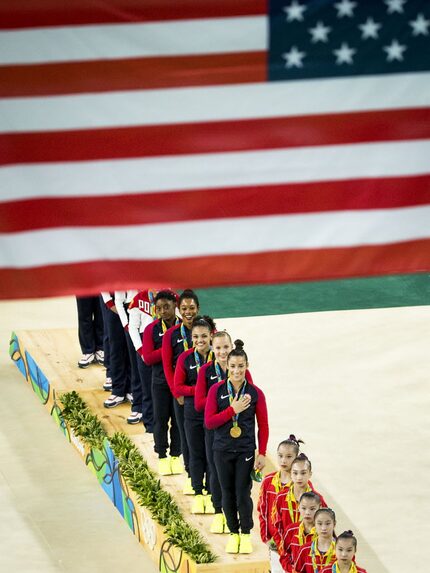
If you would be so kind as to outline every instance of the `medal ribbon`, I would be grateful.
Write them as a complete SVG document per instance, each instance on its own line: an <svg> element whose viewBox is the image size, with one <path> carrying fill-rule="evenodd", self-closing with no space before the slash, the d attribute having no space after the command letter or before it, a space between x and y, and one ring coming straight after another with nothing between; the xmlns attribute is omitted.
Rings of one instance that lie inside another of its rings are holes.
<svg viewBox="0 0 430 573"><path fill-rule="evenodd" d="M277 494L289 484L283 484L280 477L281 473L280 471L279 471L274 474L271 483L274 487L276 494Z"/></svg>
<svg viewBox="0 0 430 573"><path fill-rule="evenodd" d="M292 523L297 523L295 522L301 521L300 512L299 513L298 503L294 495L294 485L292 481L288 485L289 488L286 496L286 500L290 517ZM311 491L310 485L307 485L305 491L307 492Z"/></svg>
<svg viewBox="0 0 430 573"><path fill-rule="evenodd" d="M274 474L271 483L274 487L276 494L277 494L283 489L288 486L288 484L284 484L282 483L280 478L281 472L279 471ZM272 524L275 524L275 520L277 511L276 503L274 503L272 507L271 516L271 518Z"/></svg>
<svg viewBox="0 0 430 573"><path fill-rule="evenodd" d="M234 390L231 382L229 378L227 380L227 387L229 395L229 401L230 405L231 405L234 399L235 393L234 395ZM242 387L239 392L239 398L243 396L245 393L246 384L247 384L246 380L245 380ZM233 417L233 427L237 427L238 426L238 422L239 414L235 414Z"/></svg>
<svg viewBox="0 0 430 573"><path fill-rule="evenodd" d="M189 349L189 345L187 337L187 332L185 327L183 323L182 322L180 329L181 335L183 339L183 345L184 351L187 351Z"/></svg>
<svg viewBox="0 0 430 573"><path fill-rule="evenodd" d="M305 534L304 525L302 521L299 526L298 534L297 535L298 541L300 546L304 545L307 541L306 539L307 535L312 535L312 542L315 538L315 536L316 532L315 527L312 527L309 533L310 534Z"/></svg>
<svg viewBox="0 0 430 573"><path fill-rule="evenodd" d="M332 568L332 573L340 573L340 569L339 568L337 560L333 565ZM357 568L355 563L353 562L352 562L348 573L357 573Z"/></svg>
<svg viewBox="0 0 430 573"><path fill-rule="evenodd" d="M150 306L150 313L152 317L153 320L156 320L157 318L155 305L154 300L154 291L148 289L148 295Z"/></svg>
<svg viewBox="0 0 430 573"><path fill-rule="evenodd" d="M165 333L168 328L164 321L163 320L160 321L161 323L163 335ZM175 323L174 323L175 325L179 323L181 321L176 317Z"/></svg>
<svg viewBox="0 0 430 573"><path fill-rule="evenodd" d="M314 573L319 573L319 566L321 565L329 565L332 558L335 553L335 542L333 539L330 545L329 550L323 555L321 555L318 549L317 544L318 539L317 535L313 541L312 540L311 547L311 551L312 565ZM319 556L321 561L320 565L316 564L316 557ZM325 563L323 562L325 558Z"/></svg>
<svg viewBox="0 0 430 573"><path fill-rule="evenodd" d="M225 377L221 368L217 361L214 361L214 365L216 373L218 377L218 382L221 382L224 378Z"/></svg>
<svg viewBox="0 0 430 573"><path fill-rule="evenodd" d="M202 364L201 362L200 355L197 350L194 350L194 357L197 368L197 374ZM207 356L205 363L209 362L213 360L213 353L211 349Z"/></svg>

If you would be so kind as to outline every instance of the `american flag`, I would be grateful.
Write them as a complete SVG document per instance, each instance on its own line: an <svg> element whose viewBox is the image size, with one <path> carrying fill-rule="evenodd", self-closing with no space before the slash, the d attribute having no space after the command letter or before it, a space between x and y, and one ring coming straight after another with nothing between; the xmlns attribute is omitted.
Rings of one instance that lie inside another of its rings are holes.
<svg viewBox="0 0 430 573"><path fill-rule="evenodd" d="M77 294L149 284L196 287L277 282L430 270L430 4L428 0L283 0L104 0L19 0L0 4L0 298Z"/></svg>

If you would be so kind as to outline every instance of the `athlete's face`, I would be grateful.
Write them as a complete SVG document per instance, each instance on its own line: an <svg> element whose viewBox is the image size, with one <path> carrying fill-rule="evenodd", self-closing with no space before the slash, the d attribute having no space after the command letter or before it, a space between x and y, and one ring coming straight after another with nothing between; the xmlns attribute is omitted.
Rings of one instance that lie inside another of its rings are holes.
<svg viewBox="0 0 430 573"><path fill-rule="evenodd" d="M314 523L314 517L317 510L321 506L314 499L308 498L304 498L300 501L299 508L300 514L303 521L311 527Z"/></svg>
<svg viewBox="0 0 430 573"><path fill-rule="evenodd" d="M248 365L246 359L242 356L231 356L229 360L227 365L230 379L234 382L241 382L245 379L245 375L246 371Z"/></svg>
<svg viewBox="0 0 430 573"><path fill-rule="evenodd" d="M170 300L166 299L159 299L156 303L156 313L158 317L165 321L169 322L174 319L176 306L174 302Z"/></svg>
<svg viewBox="0 0 430 573"><path fill-rule="evenodd" d="M277 454L279 467L283 470L289 472L291 469L291 465L293 461L297 455L297 450L293 445L288 445L282 444L278 449Z"/></svg>
<svg viewBox="0 0 430 573"><path fill-rule="evenodd" d="M197 316L199 309L194 299L190 298L187 298L182 300L179 307L179 311L185 325L190 328L193 320L195 316Z"/></svg>
<svg viewBox="0 0 430 573"><path fill-rule="evenodd" d="M300 488L304 488L309 480L311 476L311 471L309 465L306 461L300 461L293 464L291 470L291 478L294 484L300 487Z"/></svg>
<svg viewBox="0 0 430 573"><path fill-rule="evenodd" d="M333 535L334 529L335 524L332 518L327 512L323 512L316 517L315 522L315 526L316 532L319 537L326 539L332 539Z"/></svg>
<svg viewBox="0 0 430 573"><path fill-rule="evenodd" d="M354 541L351 539L340 539L336 545L336 557L338 561L346 566L350 565L355 554L355 550Z"/></svg>
<svg viewBox="0 0 430 573"><path fill-rule="evenodd" d="M212 347L214 354L216 360L222 364L225 364L227 359L228 355L232 349L232 344L230 339L228 335L224 335L222 336L217 336L213 339L212 343Z"/></svg>
<svg viewBox="0 0 430 573"><path fill-rule="evenodd" d="M192 331L192 339L194 348L201 354L204 355L208 353L210 348L211 336L209 331L206 327L202 326L195 326Z"/></svg>

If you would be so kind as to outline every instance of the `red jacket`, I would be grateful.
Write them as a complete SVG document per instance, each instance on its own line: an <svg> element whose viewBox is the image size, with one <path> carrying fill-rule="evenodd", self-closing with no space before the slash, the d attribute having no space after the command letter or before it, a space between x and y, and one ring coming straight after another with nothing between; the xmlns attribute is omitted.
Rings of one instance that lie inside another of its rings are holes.
<svg viewBox="0 0 430 573"><path fill-rule="evenodd" d="M335 564L332 564L320 570L320 573L333 573L333 565ZM366 570L356 565L357 569L357 573L367 573Z"/></svg>
<svg viewBox="0 0 430 573"><path fill-rule="evenodd" d="M274 516L276 531L275 529L274 540L278 548L282 547L282 543L288 526L293 523L299 521L300 517L298 506L299 505L298 501L292 502L293 518L291 517L287 503L286 496L290 488L286 487L276 498L276 502L275 517ZM318 494L321 500L321 507L327 507L327 503L321 494L314 489L312 482L309 481L308 484L311 490Z"/></svg>
<svg viewBox="0 0 430 573"><path fill-rule="evenodd" d="M213 370L214 362L208 362L201 367L198 374L197 383L195 388L194 401L195 409L198 411L204 411L208 392L208 377L211 378L211 373ZM253 380L250 371L246 370L245 378L249 384L253 384ZM212 386L213 384L209 385Z"/></svg>
<svg viewBox="0 0 430 573"><path fill-rule="evenodd" d="M260 535L263 543L267 543L274 538L275 533L274 508L279 491L276 490L275 486L272 482L274 477L278 472L271 472L265 476L261 484L257 508L259 514L260 530ZM280 491L284 491L282 487Z"/></svg>

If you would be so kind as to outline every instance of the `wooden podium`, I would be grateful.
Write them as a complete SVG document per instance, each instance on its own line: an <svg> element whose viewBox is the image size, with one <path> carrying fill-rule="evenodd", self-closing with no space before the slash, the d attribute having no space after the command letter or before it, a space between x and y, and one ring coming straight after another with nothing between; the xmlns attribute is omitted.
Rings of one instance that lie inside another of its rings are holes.
<svg viewBox="0 0 430 573"><path fill-rule="evenodd" d="M254 510L254 528L252 534L254 552L249 555L227 555L224 549L228 536L212 534L209 530L213 515L194 515L190 513L192 497L182 495L184 476L159 476L163 488L171 494L180 507L187 522L201 533L218 559L214 564L197 564L183 551L170 543L160 525L153 520L149 512L139 504L136 496L122 476L108 439L104 442L102 450L87 447L73 432L61 416L60 394L76 390L90 409L101 421L109 436L118 431L126 433L138 448L152 470L157 472L158 458L154 452L152 435L145 434L142 424L130 425L125 421L130 412L130 406L125 404L110 410L104 408L103 403L107 396L102 387L104 380L104 369L95 365L84 369L78 369L76 359L76 331L72 330L37 330L12 333L10 344L10 356L39 399L45 406L69 443L73 446L89 469L93 472L102 488L109 497L143 547L148 551L161 573L208 573L218 571L225 573L269 573L268 549L261 541L259 535L258 517L255 509L259 486L255 483L253 488ZM267 471L274 469L270 464Z"/></svg>

